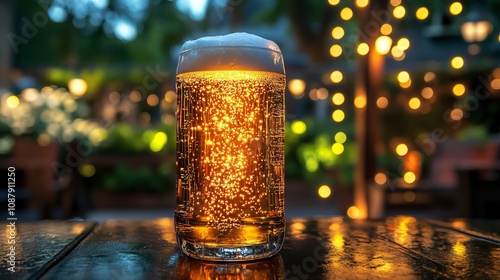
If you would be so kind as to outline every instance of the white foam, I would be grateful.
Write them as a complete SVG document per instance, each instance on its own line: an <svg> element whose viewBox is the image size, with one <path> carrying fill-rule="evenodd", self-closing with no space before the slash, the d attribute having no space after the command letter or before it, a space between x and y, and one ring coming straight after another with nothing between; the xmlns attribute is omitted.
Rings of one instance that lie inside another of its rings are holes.
<svg viewBox="0 0 500 280"><path fill-rule="evenodd" d="M221 36L212 36L204 37L194 40L186 41L182 46L177 69L177 73L181 73L197 71L216 70L255 70L284 73L284 67L280 49L276 43L253 34L245 33L233 33Z"/></svg>
<svg viewBox="0 0 500 280"><path fill-rule="evenodd" d="M212 47L248 47L263 48L267 48L274 51L280 51L279 47L272 41L268 40L256 35L243 32L233 33L225 35L217 36L210 36L199 38L200 39L186 41L181 48L181 52L188 50L191 50L199 48Z"/></svg>

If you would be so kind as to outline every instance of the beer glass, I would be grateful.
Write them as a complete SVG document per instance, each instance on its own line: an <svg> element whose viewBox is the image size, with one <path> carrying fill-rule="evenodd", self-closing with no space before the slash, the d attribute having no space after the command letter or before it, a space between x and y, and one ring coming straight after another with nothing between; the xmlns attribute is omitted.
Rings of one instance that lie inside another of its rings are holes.
<svg viewBox="0 0 500 280"><path fill-rule="evenodd" d="M182 46L177 68L176 84L177 96L177 184L175 226L178 245L185 254L198 259L209 260L249 260L269 257L277 253L283 244L285 224L284 211L284 107L285 73L281 51L275 43L254 35L243 33L235 33L224 36L206 37L187 42Z"/></svg>

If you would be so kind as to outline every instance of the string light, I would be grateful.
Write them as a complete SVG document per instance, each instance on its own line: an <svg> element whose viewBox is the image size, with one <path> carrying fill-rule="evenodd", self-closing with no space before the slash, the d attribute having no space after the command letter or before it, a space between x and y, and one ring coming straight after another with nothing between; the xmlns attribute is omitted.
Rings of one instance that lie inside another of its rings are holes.
<svg viewBox="0 0 500 280"><path fill-rule="evenodd" d="M433 96L433 89L429 87L426 87L422 89L421 94L423 98L428 99L432 98Z"/></svg>
<svg viewBox="0 0 500 280"><path fill-rule="evenodd" d="M338 109L336 110L332 113L332 119L336 122L341 122L343 121L345 117L345 113L342 110Z"/></svg>
<svg viewBox="0 0 500 280"><path fill-rule="evenodd" d="M356 219L359 218L360 214L360 212L359 208L355 206L352 206L348 208L347 213L348 217L352 219Z"/></svg>
<svg viewBox="0 0 500 280"><path fill-rule="evenodd" d="M356 4L359 8L363 8L367 6L369 4L369 0L356 0Z"/></svg>
<svg viewBox="0 0 500 280"><path fill-rule="evenodd" d="M456 57L454 57L451 61L451 66L455 69L459 69L463 67L464 65L464 61L462 57L458 56Z"/></svg>
<svg viewBox="0 0 500 280"><path fill-rule="evenodd" d="M307 128L306 124L302 121L301 120L297 120L293 122L292 121L291 128L292 133L299 135L303 134L306 132Z"/></svg>
<svg viewBox="0 0 500 280"><path fill-rule="evenodd" d="M333 71L330 76L332 82L335 83L339 83L341 82L343 78L343 74L340 71L336 70L337 71Z"/></svg>
<svg viewBox="0 0 500 280"><path fill-rule="evenodd" d="M380 31L382 35L390 35L392 32L392 26L390 24L386 23L381 26Z"/></svg>
<svg viewBox="0 0 500 280"><path fill-rule="evenodd" d="M390 0L390 4L395 7L400 5L402 1L400 0Z"/></svg>
<svg viewBox="0 0 500 280"><path fill-rule="evenodd" d="M360 43L357 48L357 50L358 54L363 55L363 56L367 54L369 52L369 48L368 44L364 43Z"/></svg>
<svg viewBox="0 0 500 280"><path fill-rule="evenodd" d="M465 88L464 84L459 83L453 86L453 90L452 90L454 95L458 97L463 95L465 92Z"/></svg>
<svg viewBox="0 0 500 280"><path fill-rule="evenodd" d="M398 40L397 45L399 49L403 51L407 50L410 46L410 42L409 39L405 38L402 38Z"/></svg>
<svg viewBox="0 0 500 280"><path fill-rule="evenodd" d="M389 36L380 36L376 39L375 44L375 48L377 52L381 55L385 55L391 50L392 40Z"/></svg>
<svg viewBox="0 0 500 280"><path fill-rule="evenodd" d="M416 14L417 19L421 20L425 20L428 17L429 13L428 9L425 7L419 7L421 8L417 9Z"/></svg>
<svg viewBox="0 0 500 280"><path fill-rule="evenodd" d="M339 26L338 26L332 29L332 37L337 40L342 38L343 37L345 33L343 28Z"/></svg>
<svg viewBox="0 0 500 280"><path fill-rule="evenodd" d="M397 145L395 150L396 152L399 156L403 156L407 154L409 150L406 144L402 143L401 143Z"/></svg>
<svg viewBox="0 0 500 280"><path fill-rule="evenodd" d="M340 45L336 44L335 44L331 46L330 51L330 55L333 57L339 57L342 53L342 47Z"/></svg>
<svg viewBox="0 0 500 280"><path fill-rule="evenodd" d="M424 81L428 83L435 79L436 76L435 73L431 72L426 72L426 74L424 76Z"/></svg>
<svg viewBox="0 0 500 280"><path fill-rule="evenodd" d="M387 182L387 178L385 174L381 172L377 173L374 177L374 181L379 185L383 185Z"/></svg>
<svg viewBox="0 0 500 280"><path fill-rule="evenodd" d="M402 19L405 15L406 11L404 7L402 6L398 6L394 8L393 13L394 17L398 19Z"/></svg>
<svg viewBox="0 0 500 280"><path fill-rule="evenodd" d="M459 2L455 2L450 5L449 10L452 15L457 15L461 13L463 9L463 7L461 3Z"/></svg>
<svg viewBox="0 0 500 280"><path fill-rule="evenodd" d="M414 97L410 99L408 104L411 109L416 110L421 107L421 102L419 98L415 97Z"/></svg>
<svg viewBox="0 0 500 280"><path fill-rule="evenodd" d="M331 189L330 187L326 185L323 185L318 188L318 195L322 198L326 199L326 198L330 197L331 193Z"/></svg>
<svg viewBox="0 0 500 280"><path fill-rule="evenodd" d="M389 103L387 98L385 97L379 97L376 102L377 107L381 109L385 109L388 105L388 103Z"/></svg>
<svg viewBox="0 0 500 280"><path fill-rule="evenodd" d="M333 104L338 105L342 105L344 103L345 99L344 95L342 93L338 92L336 93L332 96L332 100Z"/></svg>
<svg viewBox="0 0 500 280"><path fill-rule="evenodd" d="M399 82L402 83L407 83L410 79L409 73L406 71L401 71L398 75L397 77Z"/></svg>
<svg viewBox="0 0 500 280"><path fill-rule="evenodd" d="M409 171L405 173L403 177L405 183L410 184L414 183L416 180L416 176L414 172L410 171Z"/></svg>
<svg viewBox="0 0 500 280"><path fill-rule="evenodd" d="M353 17L353 11L348 7L346 7L342 9L340 15L342 19L346 21L349 20Z"/></svg>
<svg viewBox="0 0 500 280"><path fill-rule="evenodd" d="M450 113L450 118L453 120L458 121L462 119L463 117L463 112L460 108L457 108L453 109Z"/></svg>
<svg viewBox="0 0 500 280"><path fill-rule="evenodd" d="M344 145L340 143L334 143L332 146L332 151L335 155L339 155L343 153L344 149Z"/></svg>
<svg viewBox="0 0 500 280"><path fill-rule="evenodd" d="M347 135L343 132L337 132L334 137L334 138L337 143L341 143L342 144L346 142L347 140Z"/></svg>
<svg viewBox="0 0 500 280"><path fill-rule="evenodd" d="M328 3L333 6L334 6L340 3L340 0L328 0Z"/></svg>
<svg viewBox="0 0 500 280"><path fill-rule="evenodd" d="M366 102L367 102L365 97L363 96L357 96L354 100L354 105L355 107L360 109L365 107L366 106Z"/></svg>

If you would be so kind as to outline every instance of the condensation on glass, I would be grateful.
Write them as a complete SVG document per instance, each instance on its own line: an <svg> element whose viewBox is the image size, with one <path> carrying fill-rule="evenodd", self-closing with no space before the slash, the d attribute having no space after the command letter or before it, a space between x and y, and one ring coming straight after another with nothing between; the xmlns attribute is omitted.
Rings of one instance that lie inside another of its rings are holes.
<svg viewBox="0 0 500 280"><path fill-rule="evenodd" d="M269 257L277 253L283 244L285 224L284 211L284 107L285 73L281 52L275 43L254 35L243 33L235 33L224 36L203 38L185 43L180 53L176 79L177 99L177 197L175 215L175 226L178 244L184 253L195 258L207 260L249 260Z"/></svg>

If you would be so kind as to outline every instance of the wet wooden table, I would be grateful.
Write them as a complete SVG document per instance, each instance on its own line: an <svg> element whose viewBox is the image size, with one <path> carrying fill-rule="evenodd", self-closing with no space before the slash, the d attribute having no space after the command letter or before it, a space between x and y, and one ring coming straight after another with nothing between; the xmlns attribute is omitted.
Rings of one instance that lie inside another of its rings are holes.
<svg viewBox="0 0 500 280"><path fill-rule="evenodd" d="M3 221L1 235L3 260L1 264L0 279L232 279L423 279L500 279L500 221L458 219L442 221L401 216L378 221L352 221L341 217L310 219L288 219L286 241L279 255L266 260L251 262L218 263L198 261L184 256L176 246L172 218L154 220L134 221L108 221L102 224L80 221L45 221L29 223L16 222L15 228ZM13 258L15 263L9 262Z"/></svg>

